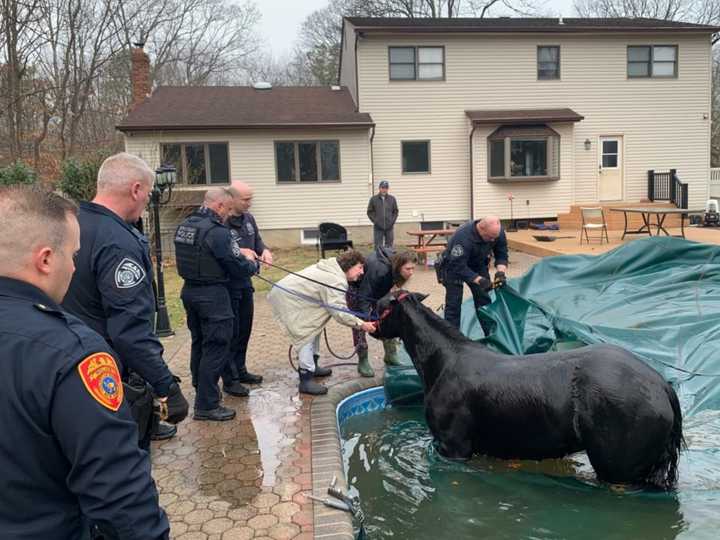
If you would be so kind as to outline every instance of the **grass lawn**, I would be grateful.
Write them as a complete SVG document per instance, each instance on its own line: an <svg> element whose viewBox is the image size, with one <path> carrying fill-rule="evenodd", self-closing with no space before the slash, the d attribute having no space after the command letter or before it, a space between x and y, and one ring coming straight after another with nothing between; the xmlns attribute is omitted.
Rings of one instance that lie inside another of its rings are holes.
<svg viewBox="0 0 720 540"><path fill-rule="evenodd" d="M177 273L175 264L165 266L164 274L166 302L172 328L185 327L185 312L180 297L183 281ZM318 253L315 247L273 250L274 264L293 271L297 271L317 262ZM263 267L261 276L272 281L277 281L284 277L287 273L276 268ZM269 284L257 278L253 278L253 284L257 293L267 292L270 288ZM361 252L366 253L370 252L370 246L359 246ZM336 252L331 252L328 256L333 256Z"/></svg>

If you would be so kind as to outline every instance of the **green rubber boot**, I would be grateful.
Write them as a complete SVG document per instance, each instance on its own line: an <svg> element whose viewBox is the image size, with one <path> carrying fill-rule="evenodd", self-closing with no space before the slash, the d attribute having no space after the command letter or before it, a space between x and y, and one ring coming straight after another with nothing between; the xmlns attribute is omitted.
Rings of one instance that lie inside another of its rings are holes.
<svg viewBox="0 0 720 540"><path fill-rule="evenodd" d="M382 340L384 351L384 363L388 366L396 366L400 365L400 363L397 352L397 348L398 344L395 339L388 339Z"/></svg>
<svg viewBox="0 0 720 540"><path fill-rule="evenodd" d="M370 364L369 360L368 349L358 350L358 355L359 359L357 368L359 373L362 377L374 377L374 371Z"/></svg>

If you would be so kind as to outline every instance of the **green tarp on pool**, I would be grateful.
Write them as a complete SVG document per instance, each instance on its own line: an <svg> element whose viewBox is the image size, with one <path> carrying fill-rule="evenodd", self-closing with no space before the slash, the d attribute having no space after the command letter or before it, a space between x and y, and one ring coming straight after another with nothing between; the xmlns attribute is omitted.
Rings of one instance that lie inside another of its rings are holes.
<svg viewBox="0 0 720 540"><path fill-rule="evenodd" d="M479 311L478 316L494 322L496 327L488 338L483 338L471 299L463 304L461 328L464 334L481 341L497 351L509 354L537 353L555 349L598 343L612 343L631 351L666 377L677 389L686 418L706 409L720 409L720 246L696 243L677 238L655 237L630 242L599 256L578 255L543 258L522 278L510 280L509 286L498 291L493 297L493 303ZM421 383L406 353L402 351L403 366L388 369L384 382L389 401L420 401L422 397Z"/></svg>

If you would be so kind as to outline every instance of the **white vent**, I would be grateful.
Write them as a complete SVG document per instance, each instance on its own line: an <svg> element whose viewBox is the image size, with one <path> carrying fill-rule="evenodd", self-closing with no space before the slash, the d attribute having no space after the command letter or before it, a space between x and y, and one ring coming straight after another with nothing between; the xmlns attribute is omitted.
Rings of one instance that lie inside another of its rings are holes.
<svg viewBox="0 0 720 540"><path fill-rule="evenodd" d="M272 85L270 83L262 81L257 81L259 82L254 83L253 88L257 90L270 90L272 89Z"/></svg>
<svg viewBox="0 0 720 540"><path fill-rule="evenodd" d="M340 91L341 89L341 87L337 85L333 85L330 87L332 91Z"/></svg>

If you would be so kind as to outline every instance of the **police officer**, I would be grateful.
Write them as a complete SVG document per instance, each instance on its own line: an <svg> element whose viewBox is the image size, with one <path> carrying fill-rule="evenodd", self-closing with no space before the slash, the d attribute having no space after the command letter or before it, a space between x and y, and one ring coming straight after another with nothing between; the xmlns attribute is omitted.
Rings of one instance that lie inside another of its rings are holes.
<svg viewBox="0 0 720 540"><path fill-rule="evenodd" d="M229 279L242 280L248 278L257 271L255 252L240 248L234 241L224 222L233 207L233 196L230 190L217 187L208 190L202 207L183 221L177 229L174 239L178 272L185 282L180 296L187 314L187 324L192 336L191 357L191 370L194 384L197 389L195 403L194 420L226 421L235 417L235 411L221 405L218 379L228 366L230 345L233 335L234 317L228 287ZM224 377L223 391L231 395L247 396L247 390L238 383Z"/></svg>
<svg viewBox="0 0 720 540"><path fill-rule="evenodd" d="M127 389L140 388L131 400L134 414L140 428L140 443L143 448L148 448L153 425L158 426L152 419L152 400L144 390L146 382L151 386L156 396L167 405L169 422L176 423L184 419L188 411L188 405L175 378L163 359L163 347L154 332L154 320L156 308L152 284L153 270L146 238L129 224L138 221L147 204L155 175L144 161L128 153L121 153L105 159L98 172L97 193L93 201L80 203L79 219L81 234L81 248L76 261L77 268L62 307L78 317L107 340L118 355L123 368L123 380L132 383L133 373L140 377L139 385L130 383ZM168 426L171 437L177 429L173 426Z"/></svg>
<svg viewBox="0 0 720 540"><path fill-rule="evenodd" d="M168 518L159 506L157 490L150 473L151 466L148 453L137 447L137 427L123 398L123 388L114 355L107 343L79 319L62 311L60 305L74 270L73 257L81 247L76 205L56 195L25 186L0 187L0 319L0 468L2 475L0 494L0 536L7 540L91 538L150 540L169 538Z"/></svg>
<svg viewBox="0 0 720 540"><path fill-rule="evenodd" d="M490 303L488 292L492 285L489 273L490 257L494 257L496 270L495 281L500 285L505 284L508 261L508 251L505 233L497 216L489 216L482 219L466 223L455 232L448 242L444 257L444 285L446 290L445 303L445 319L458 329L460 325L460 316L464 282L468 285L472 294L476 310ZM486 335L490 332L481 320L481 325Z"/></svg>
<svg viewBox="0 0 720 540"><path fill-rule="evenodd" d="M254 313L254 290L250 276L242 279L230 278L229 287L235 322L230 354L230 362L229 367L234 385L239 389L243 388L241 383L254 384L261 384L263 377L247 371L246 358L249 340L251 335ZM251 250L258 256L260 261L272 264L272 253L264 244L254 217L249 211L252 204L253 190L248 184L240 181L233 181L231 185L234 198L233 209L227 223L234 240L239 247ZM249 393L247 389L243 389L245 393Z"/></svg>

